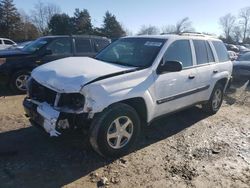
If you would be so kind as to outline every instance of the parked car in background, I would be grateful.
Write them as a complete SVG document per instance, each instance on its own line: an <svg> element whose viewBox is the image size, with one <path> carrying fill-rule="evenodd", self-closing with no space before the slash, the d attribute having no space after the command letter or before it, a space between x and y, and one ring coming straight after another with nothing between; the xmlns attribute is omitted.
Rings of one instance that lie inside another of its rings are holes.
<svg viewBox="0 0 250 188"><path fill-rule="evenodd" d="M34 125L39 125L51 136L58 136L68 129L84 128L89 129L90 142L94 150L104 156L116 157L126 154L139 136L141 127L150 123L161 116L198 104L202 104L203 110L210 114L216 114L222 105L223 95L232 73L232 63L229 59L227 51L222 41L209 36L194 34L181 34L179 35L139 36L122 38L112 43L94 58L84 57L71 57L55 61L41 66L32 71L32 75L28 82L28 95L23 104L27 115L32 121ZM96 68L91 68L92 64Z"/></svg>
<svg viewBox="0 0 250 188"><path fill-rule="evenodd" d="M243 44L243 46L244 46L249 49L250 49L250 44Z"/></svg>
<svg viewBox="0 0 250 188"><path fill-rule="evenodd" d="M230 44L225 44L226 47L228 51L233 51L237 53L241 52L240 51L239 49L236 45Z"/></svg>
<svg viewBox="0 0 250 188"><path fill-rule="evenodd" d="M0 52L0 83L11 86L9 87L16 92L23 93L26 91L26 82L29 77L31 71L36 67L42 64L59 59L74 56L84 56L93 57L101 50L109 44L110 44L110 40L104 37L92 36L49 36L40 38L21 49L17 50L9 50Z"/></svg>
<svg viewBox="0 0 250 188"><path fill-rule="evenodd" d="M231 61L235 61L238 57L237 53L236 53L233 51L228 51L228 54Z"/></svg>
<svg viewBox="0 0 250 188"><path fill-rule="evenodd" d="M0 38L0 50L3 50L8 48L14 45L15 45L17 44L13 41L9 39L5 38Z"/></svg>
<svg viewBox="0 0 250 188"><path fill-rule="evenodd" d="M233 64L233 80L238 81L246 81L250 80L250 52L246 53L238 57L238 58Z"/></svg>
<svg viewBox="0 0 250 188"><path fill-rule="evenodd" d="M239 45L238 48L239 48L239 52L240 54L244 54L248 52L250 52L250 49L246 48L245 46Z"/></svg>

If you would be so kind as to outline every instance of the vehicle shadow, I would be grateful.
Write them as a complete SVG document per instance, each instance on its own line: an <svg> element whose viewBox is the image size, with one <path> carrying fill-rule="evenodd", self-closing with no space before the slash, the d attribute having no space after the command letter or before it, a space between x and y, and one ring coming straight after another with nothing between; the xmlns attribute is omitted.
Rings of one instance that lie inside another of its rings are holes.
<svg viewBox="0 0 250 188"><path fill-rule="evenodd" d="M0 97L11 96L16 95L18 94L16 94L10 90L7 86L3 85L0 85Z"/></svg>
<svg viewBox="0 0 250 188"><path fill-rule="evenodd" d="M27 128L0 133L0 183L1 187L61 187L77 180L80 178L85 176L99 168L111 163L115 160L109 159L104 159L94 152L89 145L87 136L81 133L76 133L72 135L53 139L50 138L35 127L29 127ZM157 142L170 137L182 131L207 117L197 106L188 110L172 115L164 117L154 122L150 126L145 128L139 141L137 146L134 151L142 149Z"/></svg>

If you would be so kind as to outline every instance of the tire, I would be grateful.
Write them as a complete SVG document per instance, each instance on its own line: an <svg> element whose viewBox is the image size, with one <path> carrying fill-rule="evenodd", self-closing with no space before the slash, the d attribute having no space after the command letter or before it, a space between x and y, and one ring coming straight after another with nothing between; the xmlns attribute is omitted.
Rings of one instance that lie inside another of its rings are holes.
<svg viewBox="0 0 250 188"><path fill-rule="evenodd" d="M222 84L218 83L217 83L214 88L210 98L208 102L207 103L202 105L202 109L206 112L211 115L216 114L219 110L222 104L224 95L224 86Z"/></svg>
<svg viewBox="0 0 250 188"><path fill-rule="evenodd" d="M136 140L140 134L140 130L141 124L140 119L136 111L131 106L121 103L116 104L112 105L96 116L91 124L89 136L90 142L94 150L101 155L105 157L109 157L113 158L122 156L129 152L129 151L135 144ZM126 129L117 129L117 127L120 128L127 123ZM130 135L130 138L125 136ZM120 142L118 141L120 137Z"/></svg>
<svg viewBox="0 0 250 188"><path fill-rule="evenodd" d="M10 87L13 92L20 94L25 94L27 89L26 88L26 82L30 75L30 72L25 70L21 70L23 71L19 71L13 74L13 76L11 78L10 83Z"/></svg>

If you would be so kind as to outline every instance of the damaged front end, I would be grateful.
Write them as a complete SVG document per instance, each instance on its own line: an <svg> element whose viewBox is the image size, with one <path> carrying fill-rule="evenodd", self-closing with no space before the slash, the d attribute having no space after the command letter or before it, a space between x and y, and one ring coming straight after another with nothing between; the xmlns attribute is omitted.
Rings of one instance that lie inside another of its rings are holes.
<svg viewBox="0 0 250 188"><path fill-rule="evenodd" d="M23 103L24 108L27 116L31 119L31 121L38 125L43 127L46 132L51 136L58 136L62 133L71 130L87 127L89 124L88 113L84 112L84 107L85 99L83 95L79 93L60 93L46 87L40 84L33 79L30 79L28 83L28 95L25 99Z"/></svg>

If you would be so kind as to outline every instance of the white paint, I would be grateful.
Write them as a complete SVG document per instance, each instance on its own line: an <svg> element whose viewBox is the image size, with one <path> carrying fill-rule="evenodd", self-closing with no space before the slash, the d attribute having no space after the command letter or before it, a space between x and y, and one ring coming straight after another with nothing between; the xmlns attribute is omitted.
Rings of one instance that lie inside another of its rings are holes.
<svg viewBox="0 0 250 188"><path fill-rule="evenodd" d="M45 103L41 103L37 108L37 111L44 119L43 127L47 133L49 133L51 137L56 136L60 136L58 135L62 134L57 131L56 130L56 123L60 113L52 108L49 104Z"/></svg>
<svg viewBox="0 0 250 188"><path fill-rule="evenodd" d="M134 68L117 65L104 62L96 60L92 58L86 57L70 57L68 58L60 59L47 64L42 65L35 69L32 73L32 77L38 82L52 89L60 92L67 93L79 92L82 86L90 81L102 76L131 69L135 69Z"/></svg>

